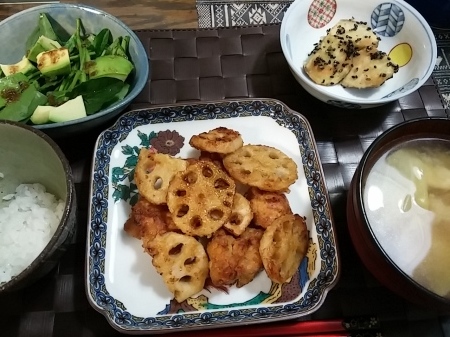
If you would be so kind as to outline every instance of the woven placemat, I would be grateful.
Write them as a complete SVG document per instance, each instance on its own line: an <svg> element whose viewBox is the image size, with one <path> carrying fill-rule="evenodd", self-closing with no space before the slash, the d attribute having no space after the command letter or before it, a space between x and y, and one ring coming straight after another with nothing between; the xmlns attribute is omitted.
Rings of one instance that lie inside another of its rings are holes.
<svg viewBox="0 0 450 337"><path fill-rule="evenodd" d="M436 64L435 68L433 72L433 76L436 82L438 88L443 99L443 103L446 108L450 108L450 29L433 29L435 34L437 46L438 55Z"/></svg>
<svg viewBox="0 0 450 337"><path fill-rule="evenodd" d="M293 109L303 114L310 122L318 147L330 196L337 234L342 265L340 280L317 311L301 319L324 319L350 317L364 315L379 317L383 336L411 337L416 336L450 337L450 316L416 306L397 296L376 282L367 270L362 266L349 238L346 221L345 204L350 180L363 153L376 137L389 128L406 120L419 117L436 116L449 118L448 112L444 107L431 77L419 90L400 100L378 108L361 111L346 110L323 104L306 93L295 81L289 70L281 50L279 39L279 25L254 27L192 30L137 31L147 51L152 65L151 79L129 109L142 108L154 105L240 98L273 98L281 100ZM79 205L75 240L57 267L48 276L22 291L0 297L0 337L106 337L121 336L107 322L105 318L91 307L86 299L84 269L91 156L97 135L106 124L102 128L72 139L58 141L71 163L74 172Z"/></svg>
<svg viewBox="0 0 450 337"><path fill-rule="evenodd" d="M219 0L197 0L196 5L198 17L199 28L209 28L242 26L281 23L284 13L294 0L261 0L257 1L251 0L227 1Z"/></svg>

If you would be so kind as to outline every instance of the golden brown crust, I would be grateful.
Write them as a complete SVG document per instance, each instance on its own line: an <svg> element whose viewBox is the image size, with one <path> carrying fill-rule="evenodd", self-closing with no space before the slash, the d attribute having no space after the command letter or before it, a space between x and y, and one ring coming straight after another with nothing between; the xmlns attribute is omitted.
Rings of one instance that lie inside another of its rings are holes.
<svg viewBox="0 0 450 337"><path fill-rule="evenodd" d="M194 238L186 235L172 232L168 232L157 236L146 248L153 253L152 263L158 272L162 276L167 287L174 295L176 301L181 302L201 291L208 276L208 258L203 245Z"/></svg>
<svg viewBox="0 0 450 337"><path fill-rule="evenodd" d="M288 200L285 194L274 192L263 191L257 188L253 187L247 191L246 197L248 198L253 214L253 222L257 225L267 229L276 219L286 214L293 214Z"/></svg>
<svg viewBox="0 0 450 337"><path fill-rule="evenodd" d="M242 183L268 191L286 191L290 185L294 183L298 178L297 167L296 163L289 157L281 151L275 148L263 145L245 145L233 153L226 156L223 161L225 167L231 177Z"/></svg>
<svg viewBox="0 0 450 337"><path fill-rule="evenodd" d="M140 194L154 204L165 204L166 202L167 191L170 181L177 172L185 170L188 164L185 160L173 157L167 154L155 153L148 149L142 148L139 153L138 160L135 170L135 174L134 178Z"/></svg>
<svg viewBox="0 0 450 337"><path fill-rule="evenodd" d="M243 141L240 133L234 130L223 127L218 127L218 128L192 136L189 142L191 146L199 150L214 153L218 153L225 154L233 152L239 148L243 146Z"/></svg>
<svg viewBox="0 0 450 337"><path fill-rule="evenodd" d="M137 203L132 207L129 219L126 222L123 229L131 236L144 241L152 241L156 236L156 235L165 233L169 231L177 231L178 229L173 223L166 205L156 205L149 202L145 198L140 197Z"/></svg>
<svg viewBox="0 0 450 337"><path fill-rule="evenodd" d="M229 219L223 226L227 231L236 236L240 236L251 222L253 218L253 214L252 210L250 206L250 202L241 194L236 192L234 196L233 203L232 211Z"/></svg>
<svg viewBox="0 0 450 337"><path fill-rule="evenodd" d="M294 215L285 215L275 220L273 224L266 229L261 240L259 249L264 268L267 274L272 281L278 283L283 283L288 282L297 271L301 262L307 251L309 242L308 237L308 231L306 226L305 219L296 214Z"/></svg>
<svg viewBox="0 0 450 337"><path fill-rule="evenodd" d="M263 269L262 261L259 252L260 241L264 230L247 227L240 237L235 237L226 233L224 229L219 229L213 236L207 246L207 252L210 260L209 265L211 282L217 287L228 286L235 284L239 287L241 287L253 280L256 275Z"/></svg>
<svg viewBox="0 0 450 337"><path fill-rule="evenodd" d="M235 190L235 183L228 175L214 164L207 161L197 161L199 162L189 165L185 171L177 173L168 186L167 203L173 220L176 225L183 233L194 236L204 236L209 237L227 221L231 214L232 207Z"/></svg>

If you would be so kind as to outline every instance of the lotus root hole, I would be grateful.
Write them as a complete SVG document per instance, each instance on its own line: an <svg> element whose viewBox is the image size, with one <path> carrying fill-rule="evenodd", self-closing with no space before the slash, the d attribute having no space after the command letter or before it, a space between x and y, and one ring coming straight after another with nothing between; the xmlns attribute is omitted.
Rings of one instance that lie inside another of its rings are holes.
<svg viewBox="0 0 450 337"><path fill-rule="evenodd" d="M214 181L214 188L219 189L228 189L230 186L229 182L222 178L219 178Z"/></svg>
<svg viewBox="0 0 450 337"><path fill-rule="evenodd" d="M232 207L232 205L229 201L225 200L224 202L223 200L223 204L224 206L230 208L228 207Z"/></svg>
<svg viewBox="0 0 450 337"><path fill-rule="evenodd" d="M209 166L205 166L204 168L203 166L202 172L203 176L207 178L209 178L213 176L213 172L211 168Z"/></svg>
<svg viewBox="0 0 450 337"><path fill-rule="evenodd" d="M270 152L269 155L270 158L275 160L279 159L279 158L278 154L274 152Z"/></svg>
<svg viewBox="0 0 450 337"><path fill-rule="evenodd" d="M229 221L231 225L236 226L238 226L242 221L241 217L237 213L233 213L231 216Z"/></svg>
<svg viewBox="0 0 450 337"><path fill-rule="evenodd" d="M186 215L189 211L189 206L187 205L182 205L178 210L176 214L178 218L179 217L180 218Z"/></svg>
<svg viewBox="0 0 450 337"><path fill-rule="evenodd" d="M202 226L202 222L200 217L196 216L191 219L191 223L190 223L192 228L197 229L201 227Z"/></svg>
<svg viewBox="0 0 450 337"><path fill-rule="evenodd" d="M181 251L183 247L183 243L179 243L179 244L173 247L169 250L169 255L178 255Z"/></svg>
<svg viewBox="0 0 450 337"><path fill-rule="evenodd" d="M186 275L182 277L179 280L179 282L183 282L187 283L191 282L191 277L190 275Z"/></svg>
<svg viewBox="0 0 450 337"><path fill-rule="evenodd" d="M175 193L176 196L179 197L184 197L186 194L186 190L177 190Z"/></svg>
<svg viewBox="0 0 450 337"><path fill-rule="evenodd" d="M247 169L241 169L240 171L242 175L250 175L251 173L251 171Z"/></svg>
<svg viewBox="0 0 450 337"><path fill-rule="evenodd" d="M189 172L183 176L183 180L187 183L190 184L194 184L197 180L197 174L194 172Z"/></svg>
<svg viewBox="0 0 450 337"><path fill-rule="evenodd" d="M154 182L153 186L155 190L159 190L162 186L163 185L163 181L161 177L157 177L155 181Z"/></svg>
<svg viewBox="0 0 450 337"><path fill-rule="evenodd" d="M224 212L220 209L211 209L209 212L209 217L214 220L216 221L222 219L224 215Z"/></svg>
<svg viewBox="0 0 450 337"><path fill-rule="evenodd" d="M196 257L194 256L195 257L191 257L185 260L184 263L185 266L194 264L196 261Z"/></svg>

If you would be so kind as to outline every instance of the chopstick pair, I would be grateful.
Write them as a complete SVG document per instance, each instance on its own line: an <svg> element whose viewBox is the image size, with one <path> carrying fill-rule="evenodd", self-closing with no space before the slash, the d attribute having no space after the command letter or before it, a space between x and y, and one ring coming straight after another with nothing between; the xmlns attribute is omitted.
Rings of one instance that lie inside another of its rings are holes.
<svg viewBox="0 0 450 337"><path fill-rule="evenodd" d="M378 331L380 327L379 320L375 317L354 317L356 318L344 319L322 320L300 321L288 321L273 323L268 323L227 328L220 328L208 330L199 330L192 332L181 332L177 333L177 337L201 337L205 336L224 337L256 337L283 336L296 337L300 336L305 337L309 336L324 337L382 337L381 333Z"/></svg>

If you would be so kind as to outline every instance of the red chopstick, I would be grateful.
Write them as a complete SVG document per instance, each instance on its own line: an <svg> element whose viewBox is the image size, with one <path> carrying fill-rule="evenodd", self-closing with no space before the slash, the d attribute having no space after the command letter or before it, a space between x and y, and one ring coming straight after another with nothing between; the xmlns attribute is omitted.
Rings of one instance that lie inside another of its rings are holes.
<svg viewBox="0 0 450 337"><path fill-rule="evenodd" d="M355 318L353 319L314 320L308 321L288 321L273 323L269 323L249 325L227 328L220 328L204 330L198 330L191 332L178 332L176 337L201 337L205 336L222 337L247 337L288 336L292 337L301 336L334 336L338 337L345 336L352 336L351 331L367 330L380 328L376 318Z"/></svg>

